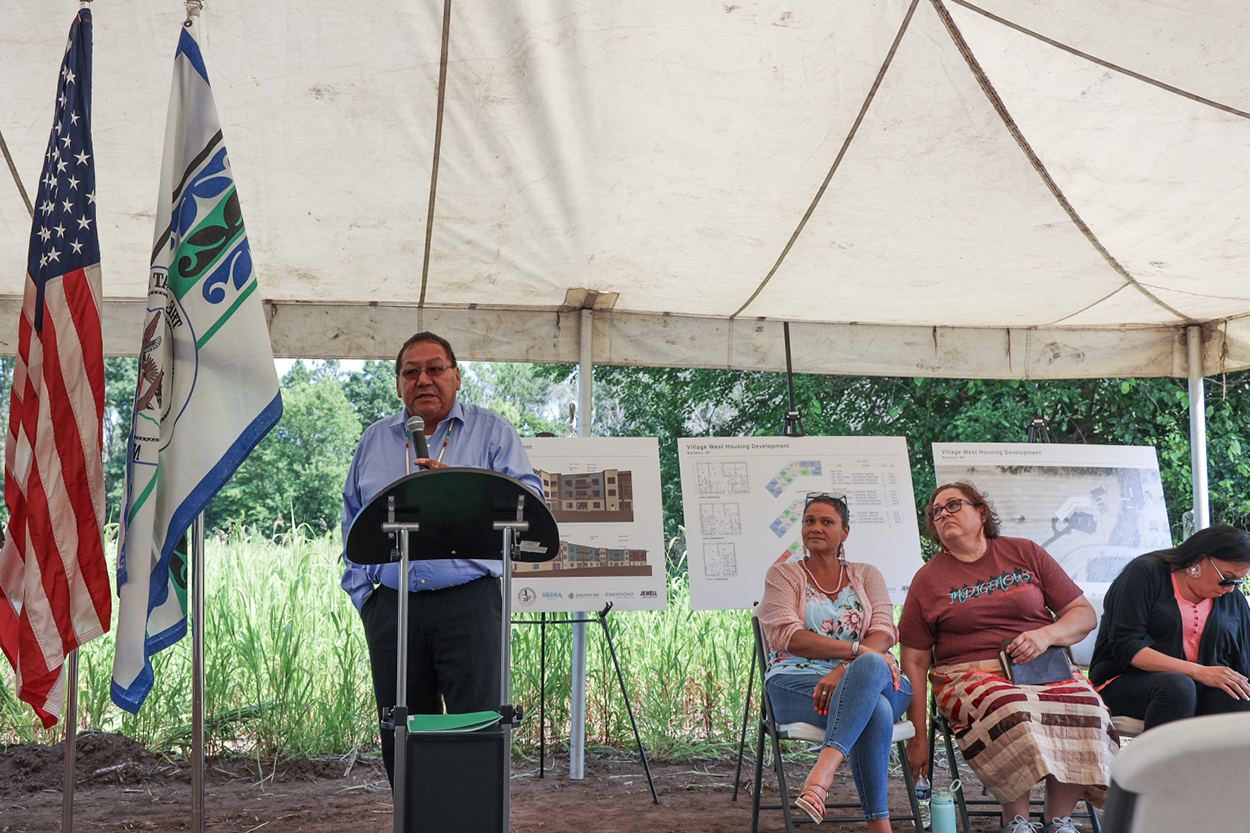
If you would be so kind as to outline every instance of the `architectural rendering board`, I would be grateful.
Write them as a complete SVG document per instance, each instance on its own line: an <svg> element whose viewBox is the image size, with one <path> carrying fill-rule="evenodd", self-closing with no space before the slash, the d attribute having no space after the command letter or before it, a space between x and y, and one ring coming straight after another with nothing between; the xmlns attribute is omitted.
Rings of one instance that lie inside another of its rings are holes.
<svg viewBox="0 0 1250 833"><path fill-rule="evenodd" d="M558 557L543 564L515 564L513 572L514 612L563 612L600 610L608 600L619 610L662 610L666 605L665 562L659 467L658 440L654 438L524 438L524 443L532 466L542 481L546 500L559 526L561 545Z"/></svg>
<svg viewBox="0 0 1250 833"><path fill-rule="evenodd" d="M801 538L803 512L808 492L833 492L846 494L851 515L851 532L845 545L848 560L871 562L881 569L895 603L902 603L915 571L921 565L919 536L906 440L888 437L743 437L679 439L679 455L693 609L749 608L761 598L766 570L774 563L803 557Z"/></svg>
<svg viewBox="0 0 1250 833"><path fill-rule="evenodd" d="M1127 562L1141 553L1173 546L1154 447L1049 444L935 443L933 449L937 482L971 481L983 492L999 514L1002 535L1029 539L1044 547L1089 595L1101 595Z"/></svg>

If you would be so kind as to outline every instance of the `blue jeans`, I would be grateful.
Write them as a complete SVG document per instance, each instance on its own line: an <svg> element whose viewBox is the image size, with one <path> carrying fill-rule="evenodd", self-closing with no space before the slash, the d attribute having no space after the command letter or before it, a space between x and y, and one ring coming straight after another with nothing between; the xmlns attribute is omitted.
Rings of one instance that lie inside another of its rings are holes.
<svg viewBox="0 0 1250 833"><path fill-rule="evenodd" d="M778 724L801 722L824 728L826 733L823 746L832 746L849 759L865 817L870 820L888 818L888 769L893 726L909 705L912 689L908 678L902 676L899 690L895 690L891 670L880 654L868 653L853 660L832 695L827 716L817 713L813 696L815 687L823 675L819 673L777 674L767 679L766 686Z"/></svg>

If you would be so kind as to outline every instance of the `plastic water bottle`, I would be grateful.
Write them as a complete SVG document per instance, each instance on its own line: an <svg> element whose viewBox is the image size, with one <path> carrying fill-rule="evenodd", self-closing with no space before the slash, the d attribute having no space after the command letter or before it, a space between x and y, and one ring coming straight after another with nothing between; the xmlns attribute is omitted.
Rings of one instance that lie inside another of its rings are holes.
<svg viewBox="0 0 1250 833"><path fill-rule="evenodd" d="M915 794L920 810L921 820L924 828L928 829L931 825L931 810L930 806L931 786L930 782L922 775L915 782Z"/></svg>
<svg viewBox="0 0 1250 833"><path fill-rule="evenodd" d="M932 790L931 804L932 833L957 833L954 797L955 790L959 788L960 782L956 779L949 788L937 788Z"/></svg>

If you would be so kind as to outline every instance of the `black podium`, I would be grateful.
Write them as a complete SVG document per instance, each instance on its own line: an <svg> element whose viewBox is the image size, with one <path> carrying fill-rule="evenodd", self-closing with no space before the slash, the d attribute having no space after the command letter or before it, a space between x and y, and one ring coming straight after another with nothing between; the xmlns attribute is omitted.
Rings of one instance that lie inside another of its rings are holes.
<svg viewBox="0 0 1250 833"><path fill-rule="evenodd" d="M444 468L417 472L396 480L373 498L357 515L349 529L345 549L346 559L359 564L400 563L400 575L407 577L410 560L462 558L502 560L501 721L499 729L455 735L408 734L407 677L408 592L399 592L397 692L390 723L395 733L394 833L459 829L510 831L510 769L511 725L517 721L510 699L511 562L544 562L558 555L559 535L554 517L541 499L515 479L495 472L470 468ZM419 764L408 767L409 750L419 751ZM499 802L493 805L486 792L498 788ZM451 818L458 822L451 828L446 826Z"/></svg>

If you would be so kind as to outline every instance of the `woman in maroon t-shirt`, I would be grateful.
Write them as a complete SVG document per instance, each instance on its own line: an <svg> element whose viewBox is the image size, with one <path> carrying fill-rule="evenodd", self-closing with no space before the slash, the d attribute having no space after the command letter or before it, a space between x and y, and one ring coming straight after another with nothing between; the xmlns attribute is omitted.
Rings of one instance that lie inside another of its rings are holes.
<svg viewBox="0 0 1250 833"><path fill-rule="evenodd" d="M929 502L925 530L943 547L914 577L899 625L903 667L913 685L913 701L908 711L917 731L909 746L909 759L914 771L925 771L929 760L926 726L926 674L933 685L935 697L968 763L1003 807L1003 833L1030 833L1028 804L1030 787L1044 778L1047 789L1043 833L1074 833L1071 813L1083 793L1101 807L1118 741L1103 702L1083 676L1043 686L1015 686L1003 677L997 654L1004 641L1015 662L1030 662L1050 647L1076 644L1094 628L1097 616L1080 589L1049 554L1031 541L999 536L997 515L971 483L940 485Z"/></svg>

